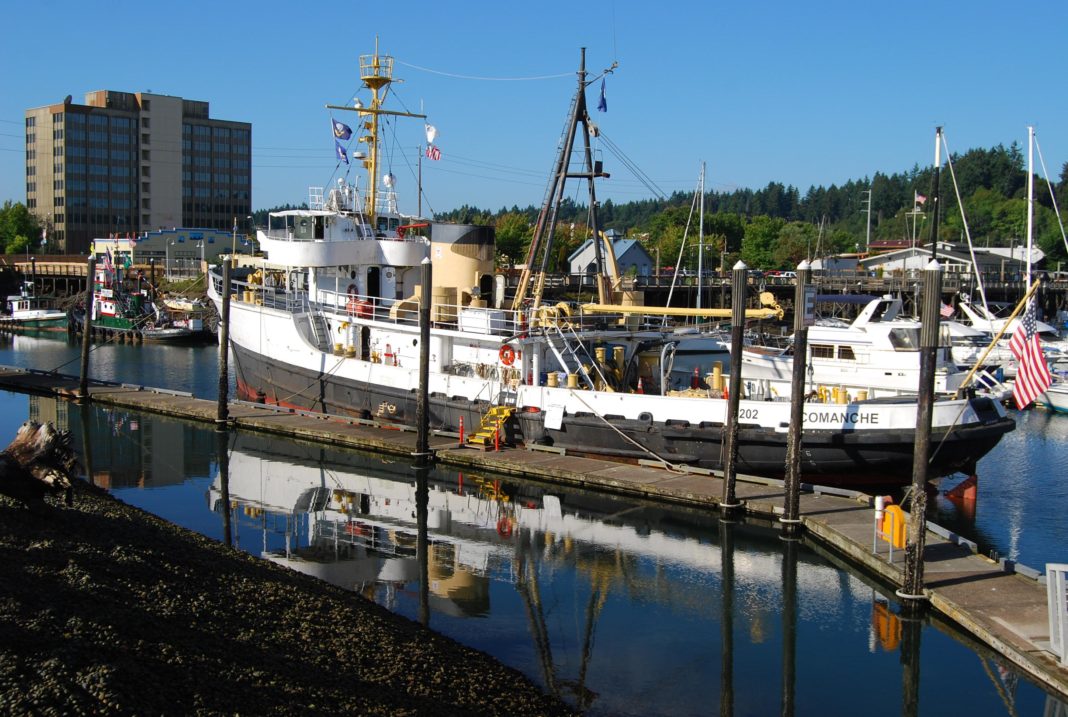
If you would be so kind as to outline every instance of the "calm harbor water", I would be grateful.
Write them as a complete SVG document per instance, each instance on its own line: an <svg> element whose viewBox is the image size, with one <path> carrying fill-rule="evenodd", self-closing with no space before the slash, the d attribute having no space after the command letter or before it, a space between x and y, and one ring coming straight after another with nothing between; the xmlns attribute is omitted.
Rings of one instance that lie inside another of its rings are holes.
<svg viewBox="0 0 1068 717"><path fill-rule="evenodd" d="M1 393L0 432L10 437L27 415L71 428L78 445L88 445L92 479L124 500L214 538L223 539L227 521L236 547L355 590L415 620L420 614L419 573L427 570L431 628L491 654L592 714L947 714L1060 715L1067 708L959 631L937 620L905 621L887 588L846 571L816 544L781 542L772 526L757 523L721 524L718 516L436 468L430 474L427 527L431 546L425 567L416 560L417 506L412 474L407 462L388 462L369 455L239 433L220 444L215 434L190 423ZM1048 506L1066 504L1063 480L1068 418L1031 411L1018 415L1019 428L980 464L979 500L974 518L943 497L931 502L934 519L998 552L1035 567L1065 559L1067 527ZM216 348L116 346L94 365L94 376L214 395ZM61 340L21 338L0 347L0 364L53 368L78 352ZM223 500L219 469L227 465L229 501Z"/></svg>

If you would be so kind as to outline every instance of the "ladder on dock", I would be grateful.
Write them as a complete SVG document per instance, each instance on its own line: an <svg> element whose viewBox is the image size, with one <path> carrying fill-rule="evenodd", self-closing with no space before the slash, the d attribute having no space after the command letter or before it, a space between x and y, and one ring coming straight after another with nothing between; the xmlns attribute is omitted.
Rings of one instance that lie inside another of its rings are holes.
<svg viewBox="0 0 1068 717"><path fill-rule="evenodd" d="M503 443L505 426L515 413L515 406L499 405L492 405L489 410L482 418L479 429L467 437L466 444L484 449L491 447L495 444L497 430L501 431L500 441Z"/></svg>

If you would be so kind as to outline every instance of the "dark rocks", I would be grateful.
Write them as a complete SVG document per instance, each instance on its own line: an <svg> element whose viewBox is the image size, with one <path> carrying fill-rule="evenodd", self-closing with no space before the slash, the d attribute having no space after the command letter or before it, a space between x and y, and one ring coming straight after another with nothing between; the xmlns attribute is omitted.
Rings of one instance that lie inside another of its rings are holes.
<svg viewBox="0 0 1068 717"><path fill-rule="evenodd" d="M51 520L42 520L7 498L0 498L0 714L434 714L569 715L569 708L545 695L523 675L482 654L395 615L357 595L243 554L131 507L88 485L77 483L73 508L56 508Z"/></svg>

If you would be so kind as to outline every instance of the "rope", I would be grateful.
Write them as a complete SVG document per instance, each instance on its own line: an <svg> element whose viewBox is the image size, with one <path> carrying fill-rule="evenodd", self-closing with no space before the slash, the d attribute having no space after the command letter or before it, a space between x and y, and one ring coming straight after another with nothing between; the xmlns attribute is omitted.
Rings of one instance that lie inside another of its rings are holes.
<svg viewBox="0 0 1068 717"><path fill-rule="evenodd" d="M396 63L413 69L456 79L479 81L533 81L555 79L572 76L575 73L572 72L549 75L522 77L492 77L464 75L446 72L416 65L394 59Z"/></svg>
<svg viewBox="0 0 1068 717"><path fill-rule="evenodd" d="M662 464L666 469L680 473L678 466L655 453L637 441L628 436L606 419L584 400L580 393L574 390L570 390L569 393L576 398L596 417L603 421L606 425L627 441Z"/></svg>

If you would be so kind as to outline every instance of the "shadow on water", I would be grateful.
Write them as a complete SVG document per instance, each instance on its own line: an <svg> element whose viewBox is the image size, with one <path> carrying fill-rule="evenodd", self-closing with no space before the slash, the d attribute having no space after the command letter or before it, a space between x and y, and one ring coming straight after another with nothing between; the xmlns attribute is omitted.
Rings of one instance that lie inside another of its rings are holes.
<svg viewBox="0 0 1068 717"><path fill-rule="evenodd" d="M250 434L207 431L180 421L87 408L72 410L37 398L36 413L65 421L85 449L89 478L128 502L265 559L349 589L515 667L588 714L853 714L874 704L899 713L1064 714L1064 706L953 626L931 615L908 620L889 589L808 540L782 540L777 525L755 520L724 522L713 512L672 508L487 474L462 473L440 467L414 472L409 460L391 461L368 454Z"/></svg>

